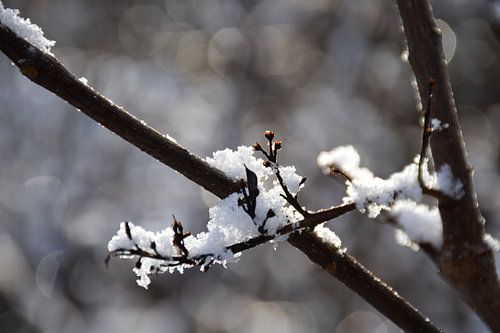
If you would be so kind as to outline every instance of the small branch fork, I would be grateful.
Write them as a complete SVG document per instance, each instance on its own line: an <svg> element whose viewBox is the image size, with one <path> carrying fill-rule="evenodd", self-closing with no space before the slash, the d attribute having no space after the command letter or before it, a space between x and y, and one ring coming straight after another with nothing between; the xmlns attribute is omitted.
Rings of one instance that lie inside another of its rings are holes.
<svg viewBox="0 0 500 333"><path fill-rule="evenodd" d="M275 134L274 131L268 130L264 132L264 135L268 141L267 145L269 150L267 153L257 141L253 146L255 151L260 151L268 159L264 162L264 166L271 168L284 192L281 196L304 217L311 215L311 213L304 209L298 202L298 193L294 195L290 192L281 175L278 163L277 162L277 156L278 150L282 149L282 142L279 140L274 141ZM303 185L307 178L303 178L300 183L299 186Z"/></svg>

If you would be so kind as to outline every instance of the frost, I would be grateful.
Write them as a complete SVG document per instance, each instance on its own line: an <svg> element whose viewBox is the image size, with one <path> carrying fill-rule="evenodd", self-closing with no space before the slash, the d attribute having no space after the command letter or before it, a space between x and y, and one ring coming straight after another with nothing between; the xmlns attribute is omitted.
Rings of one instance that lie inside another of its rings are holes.
<svg viewBox="0 0 500 333"><path fill-rule="evenodd" d="M436 118L432 118L431 121L431 129L434 131L441 130L449 128L449 124L448 123L444 123L440 121L440 120Z"/></svg>
<svg viewBox="0 0 500 333"><path fill-rule="evenodd" d="M395 218L398 224L404 231L410 240L417 243L429 243L439 249L442 245L442 223L438 208L436 207L431 208L425 205L419 204L412 201L405 200L396 202L391 208L390 215ZM401 234L398 241L401 245ZM408 245L408 242L403 242L403 245Z"/></svg>
<svg viewBox="0 0 500 333"><path fill-rule="evenodd" d="M316 161L325 174L329 174L332 167L343 171L350 175L352 178L369 179L373 178L372 172L366 168L360 168L360 157L357 151L353 146L349 145L350 146L340 146L335 148L328 152L321 152Z"/></svg>
<svg viewBox="0 0 500 333"><path fill-rule="evenodd" d="M78 80L85 85L88 86L88 79L84 77L80 77Z"/></svg>
<svg viewBox="0 0 500 333"><path fill-rule="evenodd" d="M337 248L341 249L340 248L342 244L340 239L334 231L325 226L325 223L317 225L314 229L314 231L318 237L331 244Z"/></svg>
<svg viewBox="0 0 500 333"><path fill-rule="evenodd" d="M500 252L500 241L489 234L486 233L483 238L484 242L494 251Z"/></svg>
<svg viewBox="0 0 500 333"><path fill-rule="evenodd" d="M0 23L5 25L11 29L18 36L24 39L39 49L44 52L52 55L49 49L55 45L55 41L52 41L45 38L42 29L38 26L31 23L29 18L24 19L18 16L20 10L4 8L2 1L0 1Z"/></svg>
<svg viewBox="0 0 500 333"><path fill-rule="evenodd" d="M455 180L452 173L450 165L444 164L439 170L436 175L434 181L434 188L458 200L462 198L464 194L463 185L460 180Z"/></svg>
<svg viewBox="0 0 500 333"><path fill-rule="evenodd" d="M255 215L254 219L241 207L241 192L232 194L209 209L209 219L206 232L202 232L196 235L184 234L181 230L183 245L189 253L184 257L179 246L174 245L176 234L173 228L168 228L158 232L151 232L127 222L122 223L117 233L108 243L109 253L118 252L124 257L140 257L138 265L134 268L134 272L138 277L137 283L146 289L151 282L150 275L155 273L172 272L176 270L182 273L184 269L197 265L203 268L205 263L217 263L225 265L236 260L240 253L234 254L227 248L232 245L246 241L262 234L275 235L277 230L289 223L298 221L303 217L282 197L283 191L278 181L269 182L269 177L274 176L271 168L263 167L263 159L256 159L252 148L243 146L234 151L228 149L221 151L215 152L212 157L206 159L209 164L220 169L235 180L243 179L247 181L247 173L245 166L255 174L257 181L258 194L256 198ZM290 192L295 193L300 190L302 177L296 174L295 166L286 166L279 169L283 180ZM333 232L327 233L323 231L324 236L340 245L338 238L332 236ZM167 259L151 258L147 256L159 256ZM275 242L287 237L275 237ZM273 212L270 217L269 211Z"/></svg>

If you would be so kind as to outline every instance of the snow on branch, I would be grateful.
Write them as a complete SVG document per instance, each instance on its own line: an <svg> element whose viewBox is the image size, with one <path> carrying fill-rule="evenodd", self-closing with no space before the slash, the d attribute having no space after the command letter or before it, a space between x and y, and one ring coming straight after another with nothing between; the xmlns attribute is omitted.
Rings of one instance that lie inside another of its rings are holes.
<svg viewBox="0 0 500 333"><path fill-rule="evenodd" d="M44 37L44 33L40 27L32 23L29 18L25 19L19 16L19 10L15 9L4 8L2 1L0 1L0 24L6 25L9 28L20 37L24 39L39 49L44 52L53 55L50 51L51 47L55 46L55 41L48 40Z"/></svg>
<svg viewBox="0 0 500 333"><path fill-rule="evenodd" d="M383 211L388 211L392 217L396 218L398 224L413 242L431 244L436 248L440 248L442 244L442 224L437 208L430 209L426 206L418 204L426 193L425 189L430 189L458 200L463 194L463 185L459 180L455 180L451 172L451 168L445 164L438 172L431 174L428 170L426 158L415 157L414 162L404 167L402 171L394 173L386 179L375 177L369 169L360 167L360 157L354 146L340 146L328 152L322 152L318 157L318 164L325 173L331 175L339 174L347 179L346 184L346 190L347 196L343 199L345 203L353 202L361 213L367 213L369 218L376 218ZM426 185L422 189L422 183Z"/></svg>
<svg viewBox="0 0 500 333"><path fill-rule="evenodd" d="M240 192L231 194L209 209L209 220L207 226L208 231L194 235L184 232L182 224L174 218L172 227L156 232L147 231L141 227L129 222L122 222L118 233L108 242L109 258L114 256L137 259L134 272L139 278L136 283L147 289L152 274L178 271L182 273L184 269L198 266L204 272L214 263L225 265L229 262L235 262L242 251L269 241L274 242L286 239L288 234L295 231L313 228L320 237L340 249L340 241L333 231L319 224L353 210L354 204L347 204L316 212L310 212L301 207L297 200L298 192L303 186L305 179L297 175L294 166L281 167L277 163L277 152L281 147L281 141L274 142L274 133L268 131L265 136L268 140L269 152L264 151L257 143L254 148L241 146L235 151L227 149L213 153L213 157L206 159L209 164L222 170L241 185ZM258 159L253 156L255 151L261 151L268 160ZM277 179L272 182L268 179L272 176Z"/></svg>

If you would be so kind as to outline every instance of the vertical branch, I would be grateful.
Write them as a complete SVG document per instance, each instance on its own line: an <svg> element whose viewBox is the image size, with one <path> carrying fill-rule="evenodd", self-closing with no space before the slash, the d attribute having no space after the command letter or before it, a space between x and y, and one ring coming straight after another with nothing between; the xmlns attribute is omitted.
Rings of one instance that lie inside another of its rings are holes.
<svg viewBox="0 0 500 333"><path fill-rule="evenodd" d="M433 80L432 93L433 116L449 126L446 130L432 134L430 145L434 162L437 169L446 164L450 166L454 177L463 183L464 196L456 201L444 197L439 199L440 214L443 222L443 247L437 261L441 275L457 289L466 301L490 327L494 331L500 331L500 286L496 271L493 253L484 242L484 220L481 216L472 178L472 169L468 164L464 141L458 119L450 83L447 73L442 46L441 33L435 22L429 0L397 0L406 36L409 54L409 61L416 78L419 94L423 102L429 94L429 81Z"/></svg>

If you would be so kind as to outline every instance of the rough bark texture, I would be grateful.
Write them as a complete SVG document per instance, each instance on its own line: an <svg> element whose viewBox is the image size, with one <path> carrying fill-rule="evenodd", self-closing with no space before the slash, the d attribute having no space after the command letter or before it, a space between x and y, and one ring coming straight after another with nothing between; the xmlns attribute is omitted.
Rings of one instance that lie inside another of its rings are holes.
<svg viewBox="0 0 500 333"><path fill-rule="evenodd" d="M442 47L441 34L435 23L429 0L397 0L408 45L409 61L414 72L422 102L427 104L429 81L434 79L432 117L450 125L448 129L432 135L430 145L434 162L437 170L446 164L450 166L454 177L462 182L466 194L459 200L451 200L444 198L439 199L439 209L443 224L443 237L444 243L436 261L442 276L459 291L464 299L490 327L494 332L500 332L500 286L495 266L493 251L484 243L484 221L480 212L472 177L473 170L468 163L465 145L458 119Z"/></svg>
<svg viewBox="0 0 500 333"><path fill-rule="evenodd" d="M53 57L40 51L24 40L18 37L7 27L0 23L0 50L10 58L20 69L22 73L32 81L54 93L100 124L155 158L221 198L239 190L239 185L225 176L221 171L211 167L204 161L184 148L169 140L163 135L145 124L81 82ZM294 234L290 239L290 243L305 253L311 260L327 270L401 328L408 332L440 332L430 321L379 279L348 255L339 253L338 249L324 242L313 233L305 232L301 234Z"/></svg>

